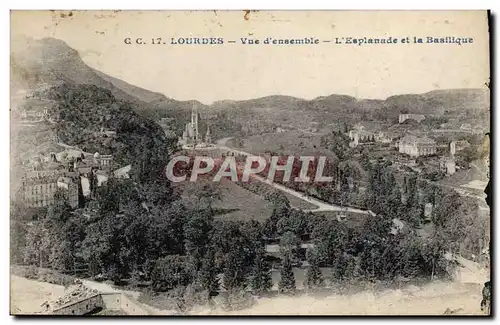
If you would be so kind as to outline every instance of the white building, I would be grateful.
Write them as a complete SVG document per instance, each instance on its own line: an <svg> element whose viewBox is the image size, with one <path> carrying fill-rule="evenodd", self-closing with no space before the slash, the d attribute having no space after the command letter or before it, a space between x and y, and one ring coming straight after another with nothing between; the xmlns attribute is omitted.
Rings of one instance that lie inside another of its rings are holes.
<svg viewBox="0 0 500 325"><path fill-rule="evenodd" d="M411 135L407 135L400 140L398 144L399 152L409 155L412 157L416 157L436 154L437 150L436 142L430 138L424 137L418 137Z"/></svg>
<svg viewBox="0 0 500 325"><path fill-rule="evenodd" d="M470 146L470 143L466 140L457 140L459 141L454 141L450 142L450 153L451 155L455 155L456 153L457 152L462 150Z"/></svg>
<svg viewBox="0 0 500 325"><path fill-rule="evenodd" d="M193 107L191 113L191 122L186 124L184 129L183 134L181 139L179 139L179 144L183 145L190 144L197 144L201 142L200 139L198 125L198 110Z"/></svg>
<svg viewBox="0 0 500 325"><path fill-rule="evenodd" d="M425 119L425 117L424 115L416 114L399 114L399 122L400 124L404 122L409 119L414 120L418 122L420 122Z"/></svg>
<svg viewBox="0 0 500 325"><path fill-rule="evenodd" d="M456 166L455 161L453 158L447 157L442 157L440 161L440 168L442 172L444 172L449 175L453 175L456 171Z"/></svg>
<svg viewBox="0 0 500 325"><path fill-rule="evenodd" d="M375 141L375 134L372 132L364 130L366 129L360 124L354 125L354 129L350 130L348 133L349 138L352 140L352 146L356 146L360 143L371 143Z"/></svg>

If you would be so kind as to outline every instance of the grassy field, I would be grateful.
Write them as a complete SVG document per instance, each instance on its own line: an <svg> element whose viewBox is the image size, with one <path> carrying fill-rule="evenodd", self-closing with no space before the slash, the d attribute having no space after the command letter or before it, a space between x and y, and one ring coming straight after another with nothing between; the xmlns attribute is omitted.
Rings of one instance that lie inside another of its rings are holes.
<svg viewBox="0 0 500 325"><path fill-rule="evenodd" d="M259 195L247 190L228 180L222 180L220 183L222 194L222 201L216 201L213 206L217 211L220 218L234 218L240 220L249 220L253 219L258 220L264 220L271 216L273 208L272 204ZM290 203L294 208L303 209L314 209L316 206L287 193L284 193L290 201Z"/></svg>
<svg viewBox="0 0 500 325"><path fill-rule="evenodd" d="M321 134L312 134L299 131L288 131L280 133L271 133L260 135L251 136L244 139L242 150L256 154L263 153L266 151L274 151L281 154L292 155L310 155L319 156L321 155L329 157L333 154L328 150L320 147ZM227 144L230 147L236 148L234 140L229 140Z"/></svg>
<svg viewBox="0 0 500 325"><path fill-rule="evenodd" d="M294 196L288 193L281 192L288 198L288 199L292 207L297 208L295 209L310 210L315 209L318 207L317 206L301 199Z"/></svg>
<svg viewBox="0 0 500 325"><path fill-rule="evenodd" d="M264 220L270 217L273 209L272 204L261 197L227 180L222 180L220 183L222 194L222 200L214 202L213 208L217 210L218 216L219 218L223 218L241 220L249 220L253 219L258 220Z"/></svg>

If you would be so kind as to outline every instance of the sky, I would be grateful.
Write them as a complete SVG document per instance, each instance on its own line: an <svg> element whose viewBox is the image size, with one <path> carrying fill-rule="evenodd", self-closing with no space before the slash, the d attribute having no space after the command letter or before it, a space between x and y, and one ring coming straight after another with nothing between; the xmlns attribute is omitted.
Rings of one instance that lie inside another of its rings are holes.
<svg viewBox="0 0 500 325"><path fill-rule="evenodd" d="M12 11L11 16L11 36L23 35L37 38L50 37L61 39L78 51L83 60L90 66L129 83L180 100L196 99L206 104L225 99L241 100L272 95L289 95L307 99L334 94L343 94L363 98L383 99L393 95L405 93L421 93L437 89L458 88L482 88L489 77L489 53L487 16L485 11L270 11L251 12L245 17L244 11L117 11L76 11L70 12L30 11ZM311 37L323 40L333 40L337 37L369 37L384 38L391 37L400 39L406 37L464 37L473 39L473 44L421 44L337 45L332 42L313 45L239 45L240 37L259 39L272 38L298 38ZM160 37L168 43L172 37L222 37L226 40L236 40L235 44L211 45L128 45L123 41L126 37L149 39Z"/></svg>

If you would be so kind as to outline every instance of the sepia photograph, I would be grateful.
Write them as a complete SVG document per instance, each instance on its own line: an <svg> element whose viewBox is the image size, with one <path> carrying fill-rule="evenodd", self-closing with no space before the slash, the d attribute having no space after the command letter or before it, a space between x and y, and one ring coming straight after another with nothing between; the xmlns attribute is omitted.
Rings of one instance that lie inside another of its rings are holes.
<svg viewBox="0 0 500 325"><path fill-rule="evenodd" d="M491 316L491 252L490 133L491 119L490 42L491 17L489 11L176 10L11 10L10 15L10 308L12 316L133 316Z"/></svg>

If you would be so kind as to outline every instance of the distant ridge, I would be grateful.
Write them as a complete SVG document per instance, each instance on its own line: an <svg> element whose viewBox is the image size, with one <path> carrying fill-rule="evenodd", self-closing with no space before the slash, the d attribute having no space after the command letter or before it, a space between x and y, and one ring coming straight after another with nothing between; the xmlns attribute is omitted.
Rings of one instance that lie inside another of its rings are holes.
<svg viewBox="0 0 500 325"><path fill-rule="evenodd" d="M201 111L225 112L231 120L241 124L256 123L259 119L264 123L282 123L287 120L292 124L308 123L314 121L318 122L333 123L341 116L354 119L367 114L378 114L386 119L394 118L402 112L439 115L445 112L464 112L490 109L489 89L452 89L433 90L422 94L404 94L391 96L384 100L356 98L351 96L334 94L317 97L311 100L282 95L274 95L245 100L219 100L207 106L196 100L181 101L170 98L160 93L147 90L101 72L86 65L77 52L62 41L54 38L46 38L38 40L27 38L12 39L11 56L11 89L29 89L41 83L52 85L64 82L79 84L92 84L110 91L117 99L134 102L140 111L158 119L166 114L179 120L179 125L189 118L188 112L194 105Z"/></svg>

